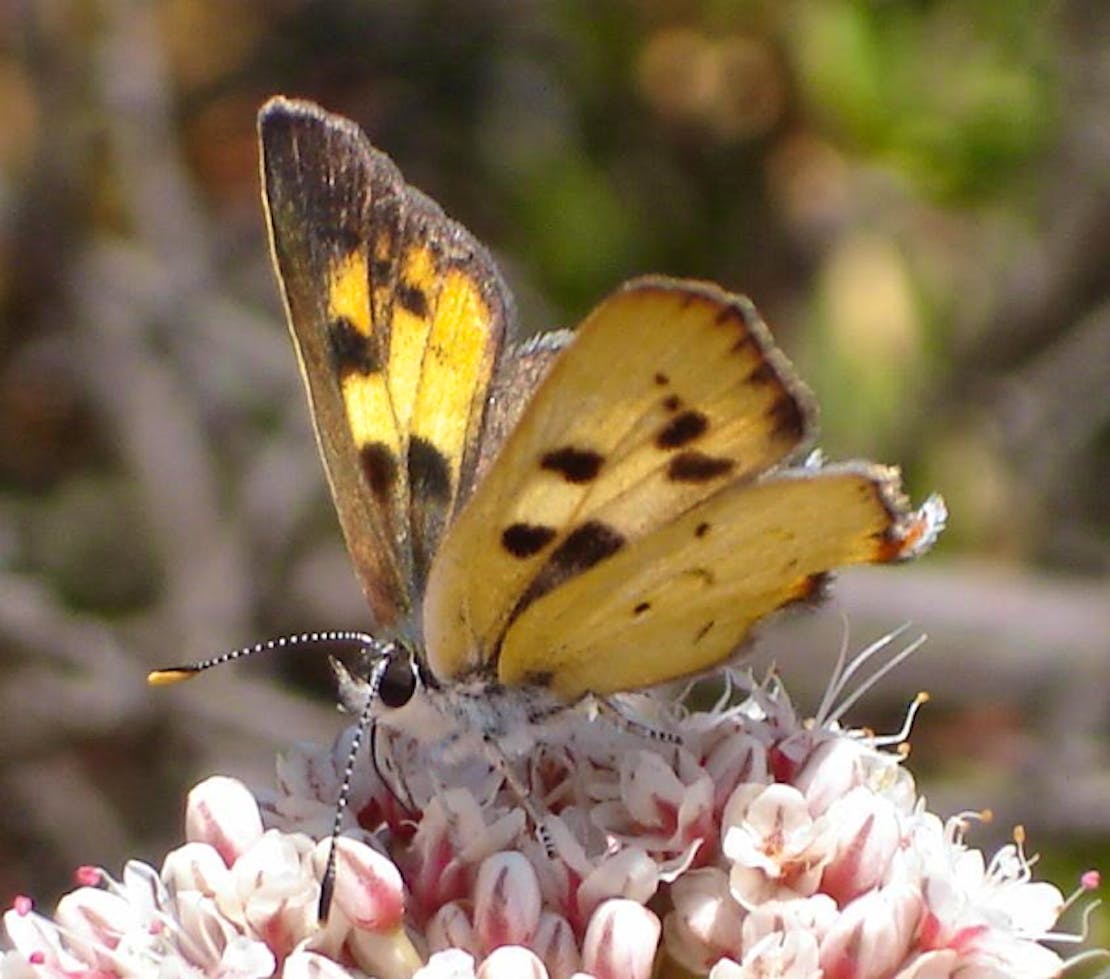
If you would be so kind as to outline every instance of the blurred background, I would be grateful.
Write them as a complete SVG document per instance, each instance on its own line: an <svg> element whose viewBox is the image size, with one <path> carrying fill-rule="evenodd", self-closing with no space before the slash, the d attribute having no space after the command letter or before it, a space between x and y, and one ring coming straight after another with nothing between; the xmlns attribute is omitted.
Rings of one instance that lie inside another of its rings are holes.
<svg viewBox="0 0 1110 979"><path fill-rule="evenodd" d="M759 662L778 664L802 711L815 709L841 644L855 650L907 621L930 642L850 713L852 723L895 731L916 690L934 698L916 723L911 765L936 812L991 808L995 818L970 838L991 851L1023 823L1043 874L1070 892L1080 870L1104 862L1110 841L1110 491L1110 6L1098 0L656 0L428 3L221 0L0 0L0 798L0 898L31 892L47 910L84 862L118 873L128 855L155 861L179 838L184 789L214 770L269 784L275 752L294 738L326 741L340 728L320 650L245 664L170 690L148 690L145 671L288 632L369 625L329 501L269 261L259 205L255 111L274 92L309 97L360 122L408 176L492 247L517 295L524 332L572 324L621 280L649 271L711 279L752 297L823 403L825 452L901 463L915 499L942 490L952 515L937 552L917 564L845 574L829 607L763 630Z"/></svg>

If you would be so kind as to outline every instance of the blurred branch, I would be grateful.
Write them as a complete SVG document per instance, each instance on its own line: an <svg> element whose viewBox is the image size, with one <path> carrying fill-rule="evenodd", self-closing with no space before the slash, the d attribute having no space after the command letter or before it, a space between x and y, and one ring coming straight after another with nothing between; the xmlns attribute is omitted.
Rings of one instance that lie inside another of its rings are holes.
<svg viewBox="0 0 1110 979"><path fill-rule="evenodd" d="M121 645L115 634L98 619L71 613L57 602L46 589L29 579L12 574L0 574L0 643L32 654L15 670L9 667L0 690L0 714L4 719L4 736L0 741L0 751L6 757L38 756L67 744L71 738L95 736L117 727L123 719L141 714L147 694L132 651Z"/></svg>
<svg viewBox="0 0 1110 979"><path fill-rule="evenodd" d="M1002 838L1016 820L1044 828L1077 832L1105 831L1105 816L1110 799L1110 749L1105 740L1105 719L1110 708L1110 608L1104 583L964 562L939 562L897 569L857 568L838 576L833 603L816 615L794 617L767 633L761 645L764 656L774 646L792 696L804 712L820 702L837 651L836 612L849 624L848 654L907 622L912 626L901 646L923 631L929 641L852 711L857 723L908 702L917 690L929 690L933 711L978 713L1008 706L1022 728L1009 736L1023 739L1019 772L1010 772L997 762L985 761L970 778L950 777L928 790L933 807L941 812L987 804L996 812ZM983 784L984 768L995 776L988 789ZM928 727L930 714L927 709L917 728ZM968 748L969 755L982 748L991 757L987 744Z"/></svg>
<svg viewBox="0 0 1110 979"><path fill-rule="evenodd" d="M194 191L181 160L181 150L157 7L139 0L106 0L100 5L106 17L97 58L97 79L101 116L106 121L116 175L121 190L127 195L127 207L139 243L148 249L161 268L172 276L171 287L161 293L167 304L161 313L178 315L177 300L186 296L207 294L218 286L209 246L215 237L203 219L204 209Z"/></svg>
<svg viewBox="0 0 1110 979"><path fill-rule="evenodd" d="M775 647L791 651L779 657L793 687L811 697L823 688L829 670L813 669L811 663L830 663L837 652L828 627L836 612L842 613L850 628L849 649L858 648L905 623L928 634L928 644L897 671L894 682L901 693L928 688L936 701L954 705L979 704L994 700L1017 702L1042 700L1050 687L1094 685L1110 701L1110 611L1103 583L985 565L979 562L936 559L925 565L896 568L857 568L838 574L833 602L818 614L793 616L783 624L783 636L774 638ZM796 662L808 664L804 670L790 668Z"/></svg>
<svg viewBox="0 0 1110 979"><path fill-rule="evenodd" d="M291 732L307 740L329 741L340 726L333 707L313 704L301 695L284 691L273 679L227 668L217 677L187 683L171 691L152 690L145 684L144 656L96 618L71 613L33 580L13 574L0 574L0 643L27 651L16 669L9 667L0 692L0 713L5 723L5 737L1 741L3 757L40 757L70 743L74 737L91 738L136 725L161 713L171 702L199 724L189 734L216 757L227 740L253 742L252 751L288 745Z"/></svg>
<svg viewBox="0 0 1110 979"><path fill-rule="evenodd" d="M222 515L211 447L202 430L197 400L146 340L151 313L147 291L160 295L160 264L133 250L104 246L90 250L77 285L76 306L83 318L79 347L87 382L119 443L144 503L142 514L158 542L165 585L157 616L184 651L203 648L243 633L250 612L249 559L235 523Z"/></svg>

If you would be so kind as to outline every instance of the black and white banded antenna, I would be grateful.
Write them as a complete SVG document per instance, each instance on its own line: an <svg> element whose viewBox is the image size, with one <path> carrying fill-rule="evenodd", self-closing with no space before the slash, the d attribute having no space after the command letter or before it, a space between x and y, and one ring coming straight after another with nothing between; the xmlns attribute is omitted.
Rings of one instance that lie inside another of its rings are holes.
<svg viewBox="0 0 1110 979"><path fill-rule="evenodd" d="M343 643L357 645L362 652L381 648L381 643L368 633L355 630L329 630L303 633L280 637L226 652L194 663L154 670L147 674L147 683L153 686L165 686L189 680L207 670L258 654L277 651L296 646ZM334 813L327 858L318 905L318 921L326 921L334 892L338 841L342 823L349 801L357 756L367 730L373 731L373 708L384 672L389 664L389 655L377 656L367 681L368 694L360 711L358 721L345 763Z"/></svg>
<svg viewBox="0 0 1110 979"><path fill-rule="evenodd" d="M347 755L333 817L333 822L324 874L322 878L317 912L320 923L326 921L331 905L335 883L338 840L340 836L342 820L348 808L356 759L367 730L371 732L372 743L377 728L374 724L373 709L383 675L389 664L388 656L381 656L375 662L367 682L368 692L359 714L358 720ZM373 761L376 769L377 763L375 757Z"/></svg>
<svg viewBox="0 0 1110 979"><path fill-rule="evenodd" d="M148 673L147 681L150 686L167 686L190 679L203 671L255 655L303 645L322 645L339 643L356 645L363 649L371 649L380 644L373 636L365 632L354 630L329 630L301 633L280 637L222 653L216 656L193 663L154 670Z"/></svg>

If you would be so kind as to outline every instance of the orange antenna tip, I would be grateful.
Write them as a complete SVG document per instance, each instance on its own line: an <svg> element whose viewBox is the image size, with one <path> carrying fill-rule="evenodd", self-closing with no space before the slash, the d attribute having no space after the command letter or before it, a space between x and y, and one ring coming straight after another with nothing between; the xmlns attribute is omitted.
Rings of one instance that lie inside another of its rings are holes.
<svg viewBox="0 0 1110 979"><path fill-rule="evenodd" d="M192 667L175 667L171 668L155 670L148 673L147 682L149 686L166 686L184 681L193 678L200 671Z"/></svg>

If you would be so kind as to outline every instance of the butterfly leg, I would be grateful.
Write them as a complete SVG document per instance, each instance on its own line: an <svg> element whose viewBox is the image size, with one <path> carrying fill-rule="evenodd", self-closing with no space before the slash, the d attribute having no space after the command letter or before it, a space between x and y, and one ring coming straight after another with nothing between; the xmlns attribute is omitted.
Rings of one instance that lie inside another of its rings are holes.
<svg viewBox="0 0 1110 979"><path fill-rule="evenodd" d="M549 859L554 859L556 854L554 843L543 817L532 801L527 788L517 775L492 734L484 734L482 738L483 751L489 763L516 797L518 803L525 812L535 828L537 837Z"/></svg>
<svg viewBox="0 0 1110 979"><path fill-rule="evenodd" d="M593 703L599 715L603 716L622 731L644 739L674 745L682 744L681 737L674 732L651 725L629 715L629 713L618 704L607 698L596 698Z"/></svg>

